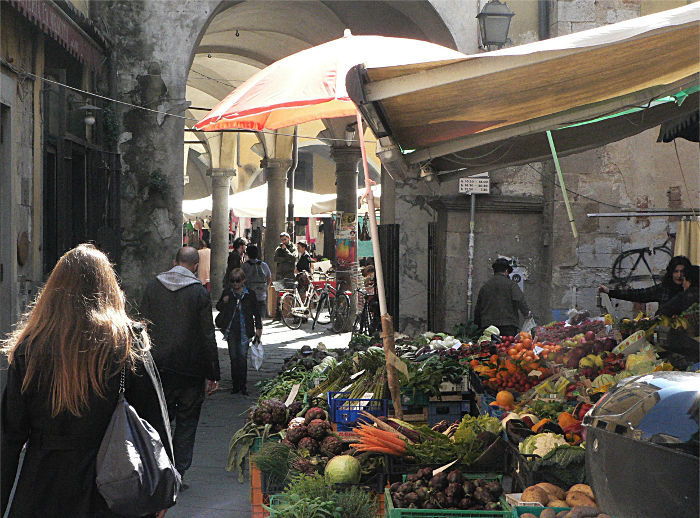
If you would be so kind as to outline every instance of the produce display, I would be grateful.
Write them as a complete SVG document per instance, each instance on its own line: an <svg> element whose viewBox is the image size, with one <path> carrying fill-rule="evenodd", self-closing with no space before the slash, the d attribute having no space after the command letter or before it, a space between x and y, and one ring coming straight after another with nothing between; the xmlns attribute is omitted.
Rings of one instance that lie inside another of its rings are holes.
<svg viewBox="0 0 700 518"><path fill-rule="evenodd" d="M454 334L430 333L397 339L395 353L408 372L399 374L405 419L397 419L389 399L385 353L378 338L354 335L347 350L328 352L322 346L298 352L288 358L279 376L259 384L260 398L242 428L231 439L228 469L237 471L240 481L253 440L261 444L250 462L281 493L270 500L270 516L346 516L349 510L359 516L377 516L376 503L385 501L396 509L450 509L456 512L491 511L510 512L498 474L504 475L511 492L522 490L521 502L544 506L539 517L606 518L586 480L586 440L582 419L595 403L624 378L674 368L655 346L635 336L618 348L619 338L636 327L648 330L657 325L693 328L694 313L673 317L614 320L609 316L591 319L585 312L571 312L570 320L533 328L533 332L501 337L493 326L481 331L469 324L457 327Z"/></svg>
<svg viewBox="0 0 700 518"><path fill-rule="evenodd" d="M396 482L390 486L390 494L395 508L432 509L494 510L503 510L502 496L504 492L499 480L465 477L459 469L447 470L434 474L433 468L423 468L412 474L407 476L405 482Z"/></svg>

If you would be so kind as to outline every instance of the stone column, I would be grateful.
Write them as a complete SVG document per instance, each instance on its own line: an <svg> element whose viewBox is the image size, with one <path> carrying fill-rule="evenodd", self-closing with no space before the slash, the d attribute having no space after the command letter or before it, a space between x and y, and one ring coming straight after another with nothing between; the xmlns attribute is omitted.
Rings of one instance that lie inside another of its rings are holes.
<svg viewBox="0 0 700 518"><path fill-rule="evenodd" d="M268 187L268 193L264 247L264 259L270 267L272 274L272 278L276 280L276 265L274 261L274 253L276 248L279 243L279 234L284 231L286 203L285 202L285 193L287 172L291 164L291 160L287 159L278 159L266 158L261 161L261 167L263 168Z"/></svg>
<svg viewBox="0 0 700 518"><path fill-rule="evenodd" d="M228 198L230 190L230 178L236 174L236 169L212 168L208 171L212 179L212 218L210 230L211 234L211 246L210 283L212 300L217 301L221 293L227 263L229 248L228 244L229 230L229 213Z"/></svg>
<svg viewBox="0 0 700 518"><path fill-rule="evenodd" d="M357 147L338 146L331 148L331 157L336 163L336 190L337 194L336 205L336 210L345 214L352 213L357 219L357 198L358 180L357 165L361 157L361 150ZM353 292L351 310L351 325L357 310L357 295L354 290L358 287L359 263L356 255L356 263L348 270L336 266L336 278L339 284L344 284L346 288ZM354 239L354 248L357 255L358 250L356 233ZM338 251L336 248L336 262Z"/></svg>
<svg viewBox="0 0 700 518"><path fill-rule="evenodd" d="M381 190L380 213L380 220L381 224L391 224L395 223L395 208L396 186L395 181L382 165L381 172Z"/></svg>

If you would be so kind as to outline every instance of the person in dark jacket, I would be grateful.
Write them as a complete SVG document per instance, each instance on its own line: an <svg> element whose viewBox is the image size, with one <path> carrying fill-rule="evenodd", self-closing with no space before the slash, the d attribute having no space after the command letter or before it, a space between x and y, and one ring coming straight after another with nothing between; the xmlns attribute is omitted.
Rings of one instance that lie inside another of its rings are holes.
<svg viewBox="0 0 700 518"><path fill-rule="evenodd" d="M186 471L191 465L197 426L205 394L211 394L217 390L220 372L210 296L196 275L199 256L197 250L191 247L183 247L177 253L174 267L168 271L160 274L147 285L141 307L142 316L150 322L148 327L153 345L153 357L161 377L170 416L175 421L173 440L175 456L175 466L183 477ZM183 484L184 490L189 486Z"/></svg>
<svg viewBox="0 0 700 518"><path fill-rule="evenodd" d="M612 289L603 285L599 286L598 291L606 293L612 298L634 302L646 303L657 302L660 308L676 295L683 291L682 284L684 271L692 265L686 256L675 256L669 262L662 282L651 287L639 289L626 288L620 289Z"/></svg>
<svg viewBox="0 0 700 518"><path fill-rule="evenodd" d="M121 371L125 366L125 396L129 403L158 433L168 455L173 459L169 422L163 391L149 349L149 339L142 325L130 319L125 312L124 296L108 258L92 245L83 244L65 253L58 262L32 308L9 338L4 349L8 356L7 384L2 395L1 472L1 514L14 518L31 517L116 518L96 487L96 460L99 447L117 404ZM9 498L18 468L20 453L26 443L26 448L13 499Z"/></svg>
<svg viewBox="0 0 700 518"><path fill-rule="evenodd" d="M227 284L230 277L230 273L233 269L240 268L242 263L243 264L248 242L244 237L237 237L233 243L233 250L228 254L227 267L223 280L223 287L225 288L229 286Z"/></svg>
<svg viewBox="0 0 700 518"><path fill-rule="evenodd" d="M280 235L280 245L275 249L274 260L276 266L275 279L279 281L294 277L294 272L297 259L297 252L294 246L290 241L290 235L286 232L282 232Z"/></svg>
<svg viewBox="0 0 700 518"><path fill-rule="evenodd" d="M663 305L660 306L656 314L670 316L679 315L692 305L696 303L700 302L700 293L699 286L700 268L696 265L691 265L684 270L684 277L682 283L683 291L679 293Z"/></svg>
<svg viewBox="0 0 700 518"><path fill-rule="evenodd" d="M482 327L494 325L498 328L502 336L513 336L518 333L520 321L518 311L527 317L531 314L522 292L517 284L509 278L512 268L507 260L499 257L492 265L494 276L481 287L478 296L474 314L474 321L477 326Z"/></svg>
<svg viewBox="0 0 700 518"><path fill-rule="evenodd" d="M232 394L239 392L247 396L247 358L249 342L255 337L261 338L263 326L256 295L253 291L247 289L245 285L246 276L242 269L235 269L231 272L230 287L224 290L216 306L221 313L217 318L217 322L222 322L221 329L228 344L231 366L231 373L233 385Z"/></svg>

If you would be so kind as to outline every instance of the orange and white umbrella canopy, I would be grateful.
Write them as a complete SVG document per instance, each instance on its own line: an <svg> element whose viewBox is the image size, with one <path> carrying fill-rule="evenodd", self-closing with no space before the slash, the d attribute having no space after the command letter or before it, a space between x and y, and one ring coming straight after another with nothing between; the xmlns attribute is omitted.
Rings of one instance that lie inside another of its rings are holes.
<svg viewBox="0 0 700 518"><path fill-rule="evenodd" d="M314 120L355 115L356 108L346 92L345 80L348 70L359 63L377 67L409 64L464 58L464 54L442 46L419 40L368 35L353 36L347 28L343 37L299 52L281 59L258 72L233 91L195 125L197 129L207 131L226 129L272 130L295 125Z"/></svg>

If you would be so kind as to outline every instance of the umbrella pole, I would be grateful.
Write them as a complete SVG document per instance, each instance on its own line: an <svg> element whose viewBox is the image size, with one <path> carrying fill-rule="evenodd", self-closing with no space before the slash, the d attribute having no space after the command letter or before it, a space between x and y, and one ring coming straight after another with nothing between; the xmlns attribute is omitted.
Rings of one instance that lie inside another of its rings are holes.
<svg viewBox="0 0 700 518"><path fill-rule="evenodd" d="M371 188L361 114L358 109L356 113L357 121L357 130L359 134L365 180L366 194L369 211L369 219L370 233L373 249L376 285L376 291L378 296L382 323L382 332L383 344L386 360L387 379L395 414L399 420L403 418L399 383L396 362L402 362L395 355L394 333L392 317L388 314L386 302L384 282L375 206L374 196Z"/></svg>

